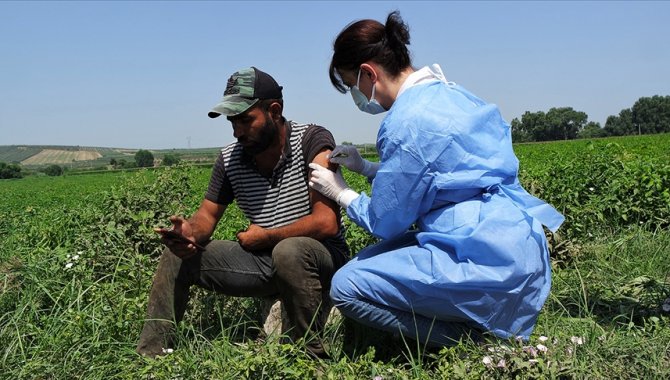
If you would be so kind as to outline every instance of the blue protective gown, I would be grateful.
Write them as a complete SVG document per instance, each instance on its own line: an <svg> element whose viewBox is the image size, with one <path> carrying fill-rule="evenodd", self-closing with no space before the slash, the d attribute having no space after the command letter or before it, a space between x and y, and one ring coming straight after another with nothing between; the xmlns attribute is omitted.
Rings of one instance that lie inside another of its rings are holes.
<svg viewBox="0 0 670 380"><path fill-rule="evenodd" d="M565 219L554 208L527 193L517 181L518 161L513 152L510 127L502 118L497 107L486 103L458 85L441 81L413 85L399 95L383 121L378 134L377 146L381 166L372 182L371 197L363 193L347 207L349 218L383 241L364 250L345 267L356 268L356 286L362 297L383 305L406 310L443 321L465 321L503 338L520 336L528 340L550 288L550 261L542 224L555 231ZM418 231L408 231L414 225Z"/></svg>

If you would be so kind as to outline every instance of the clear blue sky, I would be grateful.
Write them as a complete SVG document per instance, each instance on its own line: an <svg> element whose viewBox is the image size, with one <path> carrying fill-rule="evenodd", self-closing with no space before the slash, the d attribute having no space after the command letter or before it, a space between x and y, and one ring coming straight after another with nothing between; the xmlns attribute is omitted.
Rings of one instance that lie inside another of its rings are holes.
<svg viewBox="0 0 670 380"><path fill-rule="evenodd" d="M75 145L156 149L218 147L233 141L231 127L225 119L208 119L207 112L220 99L229 75L238 69L254 65L274 76L284 88L285 114L289 119L320 124L330 129L338 142L373 143L382 117L360 113L349 95L342 95L331 86L327 74L334 37L350 22L367 17L383 21L389 12L397 9L410 27L413 62L416 67L439 62L447 76L489 102L497 104L508 122L526 112L548 111L552 107L572 107L589 115L589 121L603 122L644 96L670 95L670 1L529 2L313 1L230 2L204 1L44 1L0 1L0 145L29 144Z"/></svg>

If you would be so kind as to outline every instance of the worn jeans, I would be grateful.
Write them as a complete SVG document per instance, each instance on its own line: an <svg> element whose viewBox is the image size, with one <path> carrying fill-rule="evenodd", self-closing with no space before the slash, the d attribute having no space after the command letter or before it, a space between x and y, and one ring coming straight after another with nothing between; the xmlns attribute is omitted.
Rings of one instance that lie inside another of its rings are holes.
<svg viewBox="0 0 670 380"><path fill-rule="evenodd" d="M153 282L148 304L147 317L137 347L139 353L153 356L161 354L163 348L169 347L174 334L174 324L183 318L189 297L189 288L194 285L232 296L255 297L266 297L279 295L291 325L285 334L294 341L303 338L309 351L316 356L324 355L321 337L332 304L328 295L332 276L337 268L328 249L317 240L306 237L292 237L279 242L270 252L247 252L237 242L216 240L207 244L204 251L184 261L166 248L161 257Z"/></svg>

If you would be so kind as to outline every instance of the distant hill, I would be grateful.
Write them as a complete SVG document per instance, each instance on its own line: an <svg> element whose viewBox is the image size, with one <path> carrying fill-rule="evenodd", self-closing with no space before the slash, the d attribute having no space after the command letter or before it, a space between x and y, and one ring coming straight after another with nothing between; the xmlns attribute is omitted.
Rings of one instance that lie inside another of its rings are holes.
<svg viewBox="0 0 670 380"><path fill-rule="evenodd" d="M73 168L94 167L108 165L111 159L133 161L135 153L140 149L97 147L73 146L43 145L5 145L0 147L0 162L12 163L27 167L38 167L46 165L56 164ZM198 149L168 149L156 150L148 149L158 161L167 153L178 154L182 160L202 162L214 161L221 148L200 148Z"/></svg>

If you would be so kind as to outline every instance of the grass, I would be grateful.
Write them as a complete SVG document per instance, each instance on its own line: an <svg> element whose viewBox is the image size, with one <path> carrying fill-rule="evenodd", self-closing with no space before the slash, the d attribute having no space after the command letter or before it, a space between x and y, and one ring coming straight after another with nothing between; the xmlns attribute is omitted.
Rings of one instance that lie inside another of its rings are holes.
<svg viewBox="0 0 670 380"><path fill-rule="evenodd" d="M466 340L457 346L436 350L425 350L418 344L341 319L329 325L326 336L332 359L324 361L308 359L301 345L283 345L276 340L256 341L258 304L255 300L225 297L201 290L195 290L186 319L179 324L175 352L157 360L139 357L134 350L143 321L151 279L161 247L149 227L174 212L188 214L196 207L206 188L209 169L177 169L56 178L42 177L0 182L0 192L5 196L0 206L0 379L196 379L207 378L230 379L455 379L506 378L670 378L670 315L661 308L670 293L670 231L641 225L593 230L591 236L562 246L561 252L554 251L552 290L530 342L490 340L481 345ZM231 207L214 235L218 238L230 238L245 224L238 209ZM352 226L346 237L356 251L372 241L368 235ZM348 176L351 186L363 191L368 184Z"/></svg>

